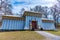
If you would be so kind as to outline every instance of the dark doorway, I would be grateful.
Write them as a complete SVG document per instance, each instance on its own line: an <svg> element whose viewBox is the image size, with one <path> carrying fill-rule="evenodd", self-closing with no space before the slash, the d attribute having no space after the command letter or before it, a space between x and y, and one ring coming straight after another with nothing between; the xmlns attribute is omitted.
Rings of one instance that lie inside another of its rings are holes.
<svg viewBox="0 0 60 40"><path fill-rule="evenodd" d="M38 29L37 28L37 21L32 21L32 30Z"/></svg>

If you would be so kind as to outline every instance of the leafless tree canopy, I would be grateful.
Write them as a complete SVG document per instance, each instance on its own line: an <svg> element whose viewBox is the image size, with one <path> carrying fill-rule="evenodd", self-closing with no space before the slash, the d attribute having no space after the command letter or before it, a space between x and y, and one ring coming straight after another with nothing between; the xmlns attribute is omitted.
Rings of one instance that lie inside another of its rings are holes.
<svg viewBox="0 0 60 40"><path fill-rule="evenodd" d="M11 8L12 10L12 6L8 1L10 0L0 0L0 10L6 15L12 15L12 11Z"/></svg>

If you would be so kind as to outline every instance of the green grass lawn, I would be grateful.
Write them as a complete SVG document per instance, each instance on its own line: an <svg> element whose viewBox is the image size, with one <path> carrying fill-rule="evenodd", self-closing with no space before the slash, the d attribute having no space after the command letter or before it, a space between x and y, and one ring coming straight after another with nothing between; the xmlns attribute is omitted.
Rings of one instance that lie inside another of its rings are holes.
<svg viewBox="0 0 60 40"><path fill-rule="evenodd" d="M55 35L56 35L60 36L60 31L46 31Z"/></svg>
<svg viewBox="0 0 60 40"><path fill-rule="evenodd" d="M33 31L12 31L10 32L0 32L0 40L44 40L44 37L40 35Z"/></svg>

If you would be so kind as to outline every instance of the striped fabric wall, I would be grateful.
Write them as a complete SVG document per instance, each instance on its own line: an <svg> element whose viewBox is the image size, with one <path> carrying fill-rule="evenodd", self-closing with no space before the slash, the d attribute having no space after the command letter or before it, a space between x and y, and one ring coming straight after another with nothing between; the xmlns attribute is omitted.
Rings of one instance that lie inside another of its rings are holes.
<svg viewBox="0 0 60 40"><path fill-rule="evenodd" d="M2 21L2 25L1 29L6 30L19 30L22 29L20 30L24 29L24 21L18 20L13 20L5 19Z"/></svg>
<svg viewBox="0 0 60 40"><path fill-rule="evenodd" d="M42 28L45 30L55 30L54 22L42 22Z"/></svg>

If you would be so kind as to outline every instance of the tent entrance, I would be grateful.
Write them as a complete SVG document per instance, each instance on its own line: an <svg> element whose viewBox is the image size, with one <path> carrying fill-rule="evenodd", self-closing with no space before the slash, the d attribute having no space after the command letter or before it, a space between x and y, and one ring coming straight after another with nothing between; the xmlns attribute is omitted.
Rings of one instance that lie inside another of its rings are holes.
<svg viewBox="0 0 60 40"><path fill-rule="evenodd" d="M37 21L32 21L32 30L38 29L37 26Z"/></svg>

